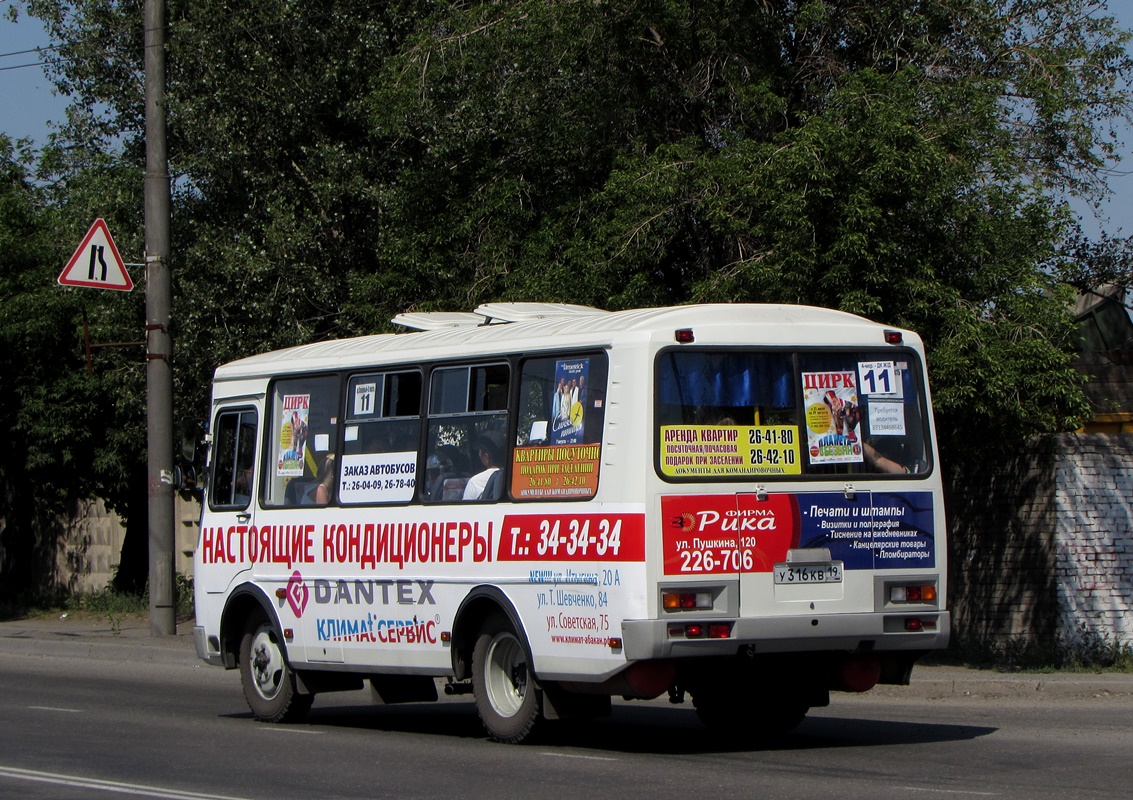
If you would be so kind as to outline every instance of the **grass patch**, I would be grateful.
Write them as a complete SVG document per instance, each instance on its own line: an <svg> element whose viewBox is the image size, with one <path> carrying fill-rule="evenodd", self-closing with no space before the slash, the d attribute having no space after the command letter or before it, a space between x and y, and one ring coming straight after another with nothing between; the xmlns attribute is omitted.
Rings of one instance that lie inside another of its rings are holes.
<svg viewBox="0 0 1133 800"><path fill-rule="evenodd" d="M56 614L77 612L107 618L112 630L117 630L126 617L140 615L144 616L149 614L148 587L139 593L120 592L109 585L100 591L85 593L67 593L58 589L13 597L0 598L0 620L19 619L40 614ZM178 574L175 579L174 593L175 613L177 621L193 619L193 578Z"/></svg>
<svg viewBox="0 0 1133 800"><path fill-rule="evenodd" d="M979 638L954 635L950 647L922 659L920 663L960 666L1007 671L1052 672L1056 671L1079 672L1110 672L1133 673L1133 645L1083 627L1071 634L1060 633L1052 640L1021 636L1005 638Z"/></svg>

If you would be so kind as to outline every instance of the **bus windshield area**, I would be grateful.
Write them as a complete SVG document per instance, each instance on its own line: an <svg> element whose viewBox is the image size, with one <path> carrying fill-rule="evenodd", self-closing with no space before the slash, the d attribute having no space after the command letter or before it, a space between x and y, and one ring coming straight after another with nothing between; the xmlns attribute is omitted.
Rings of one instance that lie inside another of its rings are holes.
<svg viewBox="0 0 1133 800"><path fill-rule="evenodd" d="M666 479L732 480L736 479L840 475L859 473L906 476L927 474L930 469L924 394L919 360L912 352L900 350L843 350L757 351L726 349L694 350L681 348L664 351L657 362L658 471Z"/></svg>

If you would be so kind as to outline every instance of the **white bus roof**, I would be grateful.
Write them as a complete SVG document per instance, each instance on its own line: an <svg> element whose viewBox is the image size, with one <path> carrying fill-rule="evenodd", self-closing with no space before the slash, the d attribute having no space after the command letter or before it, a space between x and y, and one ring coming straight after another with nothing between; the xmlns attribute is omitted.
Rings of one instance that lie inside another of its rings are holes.
<svg viewBox="0 0 1133 800"><path fill-rule="evenodd" d="M884 344L881 331L887 327L842 311L801 305L707 304L615 311L566 304L496 303L479 306L475 312L422 312L398 315L393 322L418 329L411 333L382 334L319 342L247 357L218 367L214 376L217 381L310 372L487 354L511 350L534 351L657 340L673 343L676 329L693 329L698 344L821 345L838 344L876 346ZM903 330L905 344L920 346L919 336Z"/></svg>

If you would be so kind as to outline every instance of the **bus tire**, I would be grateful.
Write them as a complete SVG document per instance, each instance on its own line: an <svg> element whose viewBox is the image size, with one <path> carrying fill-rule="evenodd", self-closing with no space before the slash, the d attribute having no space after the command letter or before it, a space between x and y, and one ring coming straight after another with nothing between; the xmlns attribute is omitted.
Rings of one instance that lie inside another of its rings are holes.
<svg viewBox="0 0 1133 800"><path fill-rule="evenodd" d="M521 636L501 613L494 613L487 618L481 628L474 646L472 661L473 693L478 714L489 737L499 742L515 744L527 740L540 717L537 687L527 657L527 650Z"/></svg>
<svg viewBox="0 0 1133 800"><path fill-rule="evenodd" d="M295 675L287 661L275 628L263 613L258 613L250 619L240 644L239 666L243 691L248 704L256 719L268 722L293 722L301 720L310 709L314 699L313 694L300 694L297 689Z"/></svg>

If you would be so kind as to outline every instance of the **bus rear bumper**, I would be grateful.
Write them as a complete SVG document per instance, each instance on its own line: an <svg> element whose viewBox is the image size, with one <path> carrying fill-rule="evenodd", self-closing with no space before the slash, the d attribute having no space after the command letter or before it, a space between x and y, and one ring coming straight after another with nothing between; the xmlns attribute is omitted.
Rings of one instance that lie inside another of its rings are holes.
<svg viewBox="0 0 1133 800"><path fill-rule="evenodd" d="M630 661L667 658L685 658L734 655L739 647L750 646L758 653L773 653L819 651L921 651L946 648L949 640L950 611L936 611L929 613L904 614L876 613L813 616L786 616L727 620L687 619L627 620L622 623L622 635L625 658ZM707 631L709 622L733 622L729 638L687 638L684 630L687 623L698 623ZM907 621L915 617L921 630L907 630Z"/></svg>

